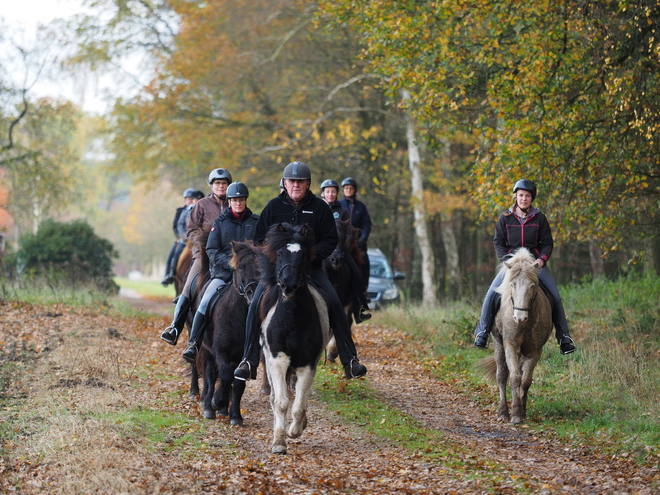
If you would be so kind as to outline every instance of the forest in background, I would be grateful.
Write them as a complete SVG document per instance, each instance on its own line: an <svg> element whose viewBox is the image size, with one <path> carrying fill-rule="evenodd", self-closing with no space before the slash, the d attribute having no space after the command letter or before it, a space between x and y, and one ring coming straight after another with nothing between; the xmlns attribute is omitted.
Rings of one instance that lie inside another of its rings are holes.
<svg viewBox="0 0 660 495"><path fill-rule="evenodd" d="M640 270L656 271L660 263L658 236L659 166L657 138L660 115L658 24L660 3L648 1L529 1L521 5L500 1L290 1L88 0L92 12L57 21L42 31L41 43L63 47L55 63L61 69L76 74L114 72L126 58L141 56L140 74L124 74L142 82L135 94L111 95L113 112L100 116L87 115L69 101L31 98L29 85L0 75L0 168L3 204L14 220L13 233L32 232L47 218L85 218L119 249L121 267L146 271L164 260L172 241L171 218L185 188L207 190L208 171L222 166L251 188L250 207L257 213L276 192L281 171L290 160L303 160L313 169L313 191L326 178L354 177L374 223L370 245L384 250L396 269L406 273L405 287L415 301L428 289L423 274L430 271L436 300L444 301L483 294L497 264L491 242L496 216L511 204L511 185L521 176L538 182L537 205L548 215L555 234L554 275L563 284ZM16 54L11 66L35 77L44 62L37 47L4 52ZM0 43L16 47L3 29ZM410 149L420 152L417 163Z"/></svg>

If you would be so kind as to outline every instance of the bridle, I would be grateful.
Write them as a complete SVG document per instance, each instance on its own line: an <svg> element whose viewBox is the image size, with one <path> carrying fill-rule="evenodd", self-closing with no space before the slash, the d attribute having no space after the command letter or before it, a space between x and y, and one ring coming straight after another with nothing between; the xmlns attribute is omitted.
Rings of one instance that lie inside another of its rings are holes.
<svg viewBox="0 0 660 495"><path fill-rule="evenodd" d="M510 299L511 297L511 302L513 309L518 311L529 312L535 300L537 294L536 290L530 301L529 302L529 306L526 308L515 307L515 303L513 298L513 294L511 294Z"/></svg>
<svg viewBox="0 0 660 495"><path fill-rule="evenodd" d="M249 305L251 302L251 298L248 294L248 290L252 287L256 287L258 285L258 281L250 281L247 285L243 285L243 283L238 283L237 278L237 270L234 270L233 279L235 287L240 296L245 298ZM254 289L251 293L254 294Z"/></svg>

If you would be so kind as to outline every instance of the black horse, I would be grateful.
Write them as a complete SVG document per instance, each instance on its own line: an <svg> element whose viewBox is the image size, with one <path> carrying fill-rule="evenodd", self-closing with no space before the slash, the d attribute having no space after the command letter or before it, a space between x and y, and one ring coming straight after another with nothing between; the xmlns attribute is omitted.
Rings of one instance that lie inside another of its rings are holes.
<svg viewBox="0 0 660 495"><path fill-rule="evenodd" d="M364 261L362 252L357 245L357 234L359 230L353 228L348 220L335 219L342 249L338 249L323 261L323 267L341 302L349 323L352 324L355 312L359 311L361 306L357 298L362 285L361 277L355 281L355 275L348 264L347 257L352 256L359 270L361 265ZM339 354L333 337L327 347L327 359L334 363Z"/></svg>
<svg viewBox="0 0 660 495"><path fill-rule="evenodd" d="M260 262L263 282L267 284L260 306L261 331L266 370L271 387L270 401L274 416L274 428L272 446L272 453L287 453L286 436L293 438L299 437L308 424L306 414L309 396L319 359L330 337L330 330L327 305L318 291L308 282L313 254L314 236L311 228L306 225L293 227L287 223L274 225L267 234ZM289 404L289 385L295 381L295 396L291 411L292 422L286 429L286 415Z"/></svg>
<svg viewBox="0 0 660 495"><path fill-rule="evenodd" d="M233 371L241 361L245 338L245 325L248 307L251 302L259 277L256 248L249 242L232 241L233 256L230 264L233 269L233 279L225 286L224 293L211 310L207 329L197 360L197 365L203 376L203 390L200 401L203 405L205 419L216 419L216 410L222 418L229 416L230 424L242 426L243 420L240 410L240 404L247 382L234 379Z"/></svg>

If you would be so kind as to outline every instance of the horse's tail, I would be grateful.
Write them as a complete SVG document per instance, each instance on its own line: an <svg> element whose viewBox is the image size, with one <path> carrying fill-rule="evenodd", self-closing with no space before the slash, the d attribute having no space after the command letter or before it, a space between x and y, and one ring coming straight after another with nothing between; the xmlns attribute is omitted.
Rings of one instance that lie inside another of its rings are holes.
<svg viewBox="0 0 660 495"><path fill-rule="evenodd" d="M477 367L489 381L495 382L496 380L497 365L494 356L489 356L478 363Z"/></svg>

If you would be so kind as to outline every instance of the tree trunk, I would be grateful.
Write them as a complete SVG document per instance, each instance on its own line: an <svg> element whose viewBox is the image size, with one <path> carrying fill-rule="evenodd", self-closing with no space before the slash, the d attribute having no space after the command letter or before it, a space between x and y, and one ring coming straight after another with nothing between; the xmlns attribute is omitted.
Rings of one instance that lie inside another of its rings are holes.
<svg viewBox="0 0 660 495"><path fill-rule="evenodd" d="M601 255L601 251L596 244L590 243L589 246L589 252L591 264L592 272L593 279L596 280L605 277L604 263Z"/></svg>
<svg viewBox="0 0 660 495"><path fill-rule="evenodd" d="M446 266L445 269L447 277L448 287L446 288L449 299L457 299L457 295L460 293L461 281L457 227L459 224L457 217L457 211L454 210L450 213L442 213L440 217L442 229L442 237L444 246ZM443 146L440 158L440 164L442 172L447 180L451 180L454 174L451 165L451 142L447 139L442 139Z"/></svg>
<svg viewBox="0 0 660 495"><path fill-rule="evenodd" d="M416 237L422 257L421 271L423 287L423 304L428 307L436 306L437 302L437 290L435 278L435 263L433 251L429 235L423 198L423 185L420 154L416 139L414 123L411 116L407 113L406 124L406 132L408 148L409 167L411 174L411 188ZM403 89L402 98L405 102L411 97L407 91Z"/></svg>

